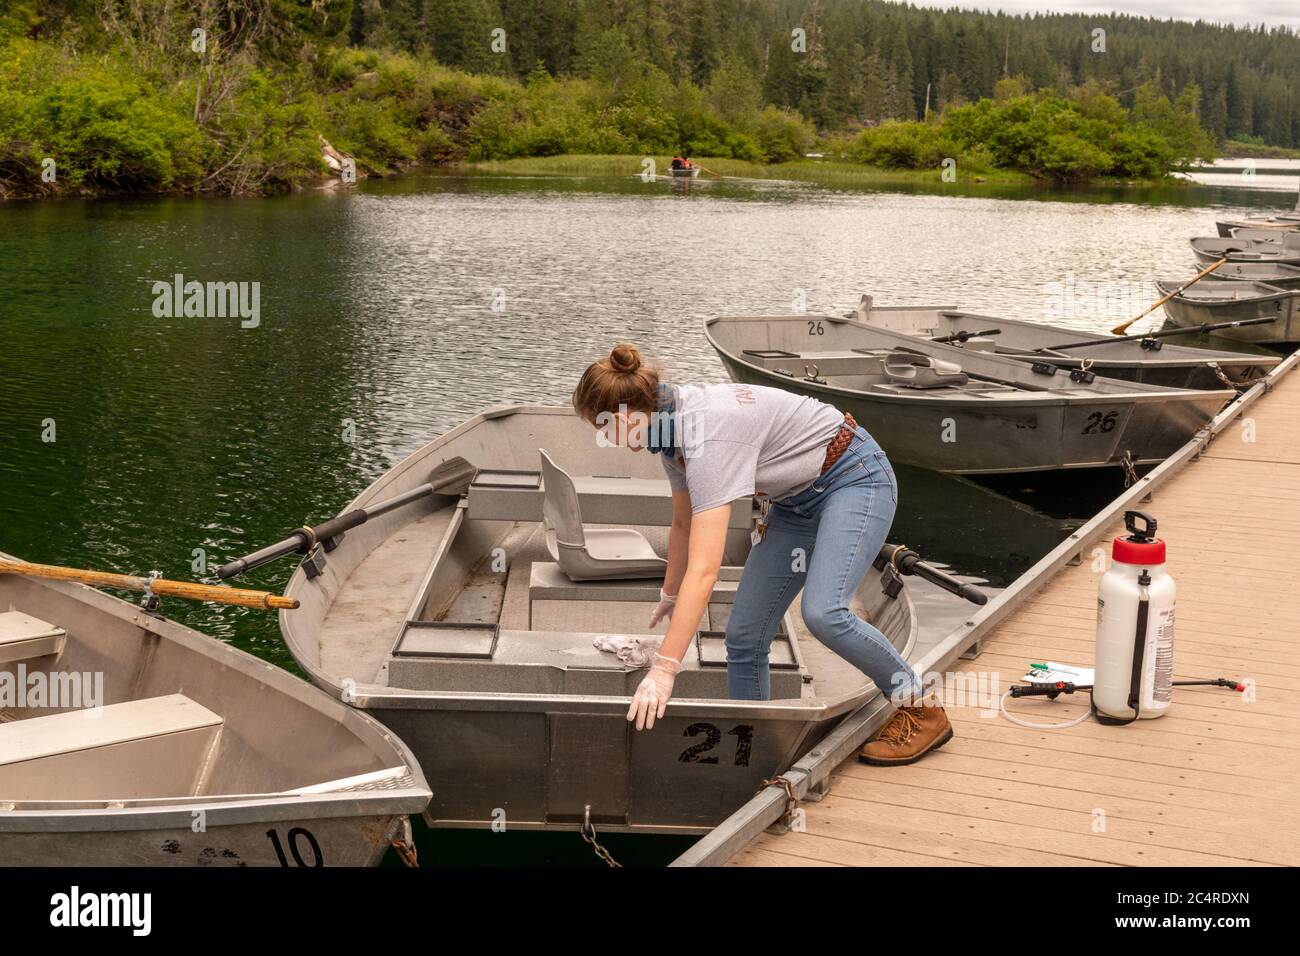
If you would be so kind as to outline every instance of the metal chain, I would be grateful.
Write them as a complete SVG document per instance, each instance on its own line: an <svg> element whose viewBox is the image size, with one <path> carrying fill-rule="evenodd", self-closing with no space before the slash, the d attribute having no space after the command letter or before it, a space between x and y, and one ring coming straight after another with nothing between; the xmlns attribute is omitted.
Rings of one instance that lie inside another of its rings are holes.
<svg viewBox="0 0 1300 956"><path fill-rule="evenodd" d="M798 801L793 792L793 784L788 778L782 777L764 779L756 792L760 792L770 786L774 785L781 786L786 792L786 806L781 818L782 824L788 828L792 826L793 811L798 807Z"/></svg>
<svg viewBox="0 0 1300 956"><path fill-rule="evenodd" d="M1231 379L1223 372L1217 362L1208 362L1209 366L1220 381L1224 384L1238 390L1243 390L1249 387L1252 383L1243 381L1239 382Z"/></svg>
<svg viewBox="0 0 1300 956"><path fill-rule="evenodd" d="M392 840L391 845L408 868L419 868L417 851L409 817L404 819L404 831L402 836Z"/></svg>
<svg viewBox="0 0 1300 956"><path fill-rule="evenodd" d="M1125 471L1124 487L1127 488L1138 482L1138 478L1132 456L1131 450L1126 450L1120 462Z"/></svg>
<svg viewBox="0 0 1300 956"><path fill-rule="evenodd" d="M590 819L591 806L586 804L584 820L580 833L584 841L589 843L598 857L610 867L621 868L621 864L614 859L608 850L599 843L596 838L597 834L595 828Z"/></svg>

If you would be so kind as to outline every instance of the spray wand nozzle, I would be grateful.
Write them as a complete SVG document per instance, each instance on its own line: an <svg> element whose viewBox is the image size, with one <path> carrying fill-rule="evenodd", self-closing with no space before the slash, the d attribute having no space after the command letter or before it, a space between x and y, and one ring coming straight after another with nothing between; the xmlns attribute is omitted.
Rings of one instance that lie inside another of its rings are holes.
<svg viewBox="0 0 1300 956"><path fill-rule="evenodd" d="M1026 685L1014 685L1010 687L1010 695L1015 698L1038 696L1046 696L1053 700L1061 693L1071 694L1078 690L1085 690L1090 689L1092 685L1077 685L1071 682L1058 681L1049 683L1037 683Z"/></svg>
<svg viewBox="0 0 1300 956"><path fill-rule="evenodd" d="M1035 683L1027 685L1012 685L1009 689L1010 696L1014 698L1045 696L1052 700L1061 694L1071 694L1077 691L1091 690L1093 685L1078 685L1071 682L1058 681L1047 683ZM1173 686L1216 686L1229 688L1240 692L1246 689L1245 685L1233 679L1218 678L1210 680L1171 681Z"/></svg>

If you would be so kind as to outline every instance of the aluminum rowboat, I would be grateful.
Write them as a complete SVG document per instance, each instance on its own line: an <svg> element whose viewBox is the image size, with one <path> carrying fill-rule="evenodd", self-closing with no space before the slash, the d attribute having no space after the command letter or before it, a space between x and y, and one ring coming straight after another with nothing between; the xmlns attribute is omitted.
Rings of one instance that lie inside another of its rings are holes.
<svg viewBox="0 0 1300 956"><path fill-rule="evenodd" d="M1140 339L1117 340L1115 336L1038 323L970 313L951 308L931 307L875 307L865 295L857 311L846 316L881 328L929 339L996 330L997 335L972 338L951 343L969 350L983 350L1029 363L1046 362L1067 370L1086 366L1095 373L1110 378L1176 388L1221 389L1227 382L1246 386L1266 374L1281 358L1175 345L1156 339L1147 341ZM1053 344L1072 344L1064 351L1049 350Z"/></svg>
<svg viewBox="0 0 1300 956"><path fill-rule="evenodd" d="M802 314L781 316L725 317L706 320L704 332L733 381L779 387L824 400L848 411L871 432L892 460L954 474L986 474L1155 463L1174 452L1236 395L1235 389L1185 390L1097 377L1080 383L1051 363L1028 364L1011 358L931 342L839 317ZM885 367L890 354L913 352L958 365L971 377L965 383L933 388L915 388L891 378Z"/></svg>
<svg viewBox="0 0 1300 956"><path fill-rule="evenodd" d="M410 745L421 765L440 782L425 818L434 827L578 830L588 823L602 832L702 833L747 801L764 780L782 772L809 750L845 715L878 693L867 677L803 632L795 613L787 613L772 646L770 701L729 699L723 634L750 539L753 500L734 503L723 570L696 641L688 651L664 717L640 733L626 719L631 697L645 673L592 646L597 635L649 638L648 617L658 598L661 579L573 582L552 561L543 524L539 450L544 448L573 479L585 523L639 530L662 556L672 509L670 490L657 456L598 446L595 431L567 407L509 406L483 412L422 448L384 474L346 509L363 508L421 487L434 470L460 456L475 467L464 493L424 496L354 528L295 571L285 591L302 606L279 617L283 638L314 682L382 721ZM880 571L870 570L853 602L854 610L874 622L906 656L915 642L917 625L908 587L892 598L884 592Z"/></svg>
<svg viewBox="0 0 1300 956"><path fill-rule="evenodd" d="M1189 327L1210 323L1274 317L1275 322L1222 330L1215 335L1249 343L1276 345L1300 341L1300 289L1283 289L1257 282L1215 280L1207 277L1164 303L1164 311L1174 326ZM1181 283L1175 282L1157 282L1163 294L1175 291Z"/></svg>
<svg viewBox="0 0 1300 956"><path fill-rule="evenodd" d="M408 748L387 729L280 668L97 590L74 584L0 573L0 754L0 866L361 866L378 864L395 838L409 839L409 814L423 812L431 794Z"/></svg>

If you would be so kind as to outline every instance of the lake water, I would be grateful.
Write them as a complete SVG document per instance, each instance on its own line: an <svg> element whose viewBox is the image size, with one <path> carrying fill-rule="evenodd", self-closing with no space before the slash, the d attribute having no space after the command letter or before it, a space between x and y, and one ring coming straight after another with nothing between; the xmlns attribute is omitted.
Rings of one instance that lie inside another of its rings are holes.
<svg viewBox="0 0 1300 956"><path fill-rule="evenodd" d="M336 513L357 492L413 449L488 405L517 402L565 403L578 372L617 341L636 341L678 380L725 381L723 369L701 334L701 319L729 312L848 311L866 291L880 304L933 304L1101 330L1129 316L1128 302L1155 299L1154 280L1191 275L1190 237L1214 234L1214 218L1278 208L1277 193L1234 187L1052 193L1004 189L882 191L754 181L643 182L636 178L576 180L429 174L273 199L158 199L10 204L0 208L0 550L36 561L194 580L201 557L214 566ZM893 536L962 573L1003 587L1120 488L1113 475L1008 498L971 483L900 469L901 505ZM258 283L258 325L244 329L239 318L158 317L154 282L187 280ZM168 615L292 669L270 614L169 601ZM248 577L248 586L282 587L292 566L284 561ZM966 610L938 601L930 618L934 630Z"/></svg>

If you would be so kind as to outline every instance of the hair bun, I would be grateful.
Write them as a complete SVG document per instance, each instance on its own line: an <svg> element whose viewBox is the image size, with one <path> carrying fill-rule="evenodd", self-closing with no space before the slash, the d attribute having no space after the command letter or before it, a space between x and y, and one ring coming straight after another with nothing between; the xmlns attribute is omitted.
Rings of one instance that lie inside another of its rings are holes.
<svg viewBox="0 0 1300 956"><path fill-rule="evenodd" d="M609 363L612 370L624 374L636 372L643 364L641 356L637 348L632 345L625 344L616 346L609 355Z"/></svg>

